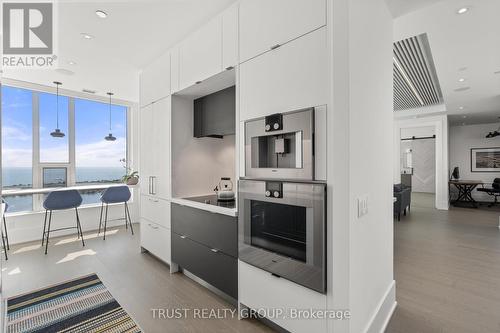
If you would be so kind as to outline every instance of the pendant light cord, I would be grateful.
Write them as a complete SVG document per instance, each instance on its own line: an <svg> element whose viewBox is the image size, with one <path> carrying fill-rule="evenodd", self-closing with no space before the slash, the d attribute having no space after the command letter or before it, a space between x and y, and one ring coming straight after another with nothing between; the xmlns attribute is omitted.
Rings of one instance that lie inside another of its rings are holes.
<svg viewBox="0 0 500 333"><path fill-rule="evenodd" d="M109 129L111 134L112 123L111 106L111 99L112 93L109 93Z"/></svg>
<svg viewBox="0 0 500 333"><path fill-rule="evenodd" d="M59 112L58 95L58 90L59 84L56 84L56 128L59 129L58 114L59 114L58 110Z"/></svg>

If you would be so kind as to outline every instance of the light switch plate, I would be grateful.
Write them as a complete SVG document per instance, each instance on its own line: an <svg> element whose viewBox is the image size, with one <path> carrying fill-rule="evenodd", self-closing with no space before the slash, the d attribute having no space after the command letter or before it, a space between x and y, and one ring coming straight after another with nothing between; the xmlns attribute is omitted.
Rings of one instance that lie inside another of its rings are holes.
<svg viewBox="0 0 500 333"><path fill-rule="evenodd" d="M364 195L359 197L358 197L357 201L358 205L358 218L360 218L365 215L368 214L368 195Z"/></svg>

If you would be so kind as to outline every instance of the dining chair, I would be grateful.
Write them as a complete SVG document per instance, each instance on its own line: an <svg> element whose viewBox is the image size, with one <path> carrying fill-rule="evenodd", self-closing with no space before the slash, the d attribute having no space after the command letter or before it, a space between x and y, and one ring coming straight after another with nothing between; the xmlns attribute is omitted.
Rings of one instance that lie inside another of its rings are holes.
<svg viewBox="0 0 500 333"><path fill-rule="evenodd" d="M85 244L82 230L78 212L78 208L81 204L83 200L80 194L77 190L58 190L49 193L43 202L43 206L45 209L45 215L42 239L42 247L45 242L45 254L47 254L50 232L51 232L76 228L78 236L82 241L82 245L85 246ZM68 227L51 230L52 211L67 210L69 209L75 209L76 217L76 227ZM49 215L48 224L47 223L47 215Z"/></svg>
<svg viewBox="0 0 500 333"><path fill-rule="evenodd" d="M102 225L103 223L102 219L103 215L104 205L106 205L105 210L104 229L104 235L103 239L106 240L106 235L108 215L108 208L109 204L122 203L124 204L125 222L126 229L128 229L128 225L130 225L130 229L133 236L134 233L131 221L130 214L127 202L130 200L131 194L129 187L124 185L125 186L113 186L108 188L102 193L101 198L101 206L99 227L98 234L100 234Z"/></svg>

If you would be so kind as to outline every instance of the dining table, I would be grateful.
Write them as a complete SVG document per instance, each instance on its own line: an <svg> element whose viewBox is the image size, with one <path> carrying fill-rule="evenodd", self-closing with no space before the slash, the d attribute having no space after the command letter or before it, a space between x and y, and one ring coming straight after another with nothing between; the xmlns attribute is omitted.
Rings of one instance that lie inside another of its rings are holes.
<svg viewBox="0 0 500 333"><path fill-rule="evenodd" d="M450 202L455 206L469 206L474 208L478 208L478 202L473 198L472 193L478 186L484 187L484 182L479 180L449 180ZM451 187L453 186L458 190L458 194L455 200L451 200Z"/></svg>

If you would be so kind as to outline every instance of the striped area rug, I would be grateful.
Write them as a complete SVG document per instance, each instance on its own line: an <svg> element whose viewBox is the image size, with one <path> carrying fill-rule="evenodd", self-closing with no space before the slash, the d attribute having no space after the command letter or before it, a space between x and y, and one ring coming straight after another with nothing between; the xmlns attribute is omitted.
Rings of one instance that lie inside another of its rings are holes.
<svg viewBox="0 0 500 333"><path fill-rule="evenodd" d="M137 333L142 331L105 287L96 274L87 276L33 292L7 299L7 333L30 332L82 332Z"/></svg>

